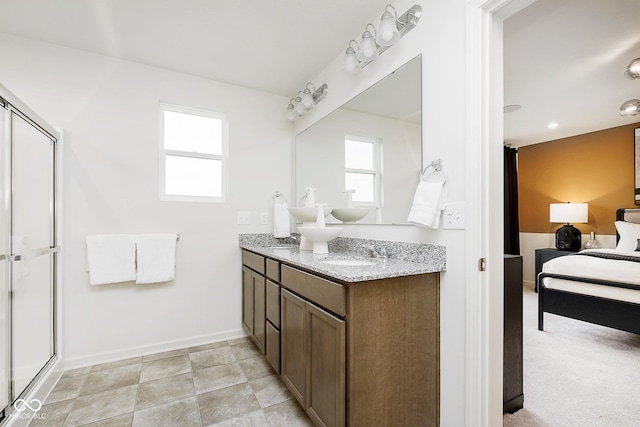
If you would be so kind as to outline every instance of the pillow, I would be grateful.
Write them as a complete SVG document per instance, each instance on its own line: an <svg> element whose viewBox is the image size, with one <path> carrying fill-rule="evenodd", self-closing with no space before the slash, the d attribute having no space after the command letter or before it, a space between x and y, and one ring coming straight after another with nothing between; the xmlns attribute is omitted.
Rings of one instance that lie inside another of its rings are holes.
<svg viewBox="0 0 640 427"><path fill-rule="evenodd" d="M640 224L638 224L622 221L616 221L615 224L618 234L620 235L620 239L616 247L617 250L632 251L636 251L638 247L638 239L640 239Z"/></svg>

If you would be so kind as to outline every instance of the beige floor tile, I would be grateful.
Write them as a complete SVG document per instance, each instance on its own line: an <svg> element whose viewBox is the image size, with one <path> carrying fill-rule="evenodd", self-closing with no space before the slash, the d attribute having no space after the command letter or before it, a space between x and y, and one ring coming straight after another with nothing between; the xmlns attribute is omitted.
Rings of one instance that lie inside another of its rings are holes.
<svg viewBox="0 0 640 427"><path fill-rule="evenodd" d="M243 415L239 417L234 418L218 423L210 425L206 427L280 427L278 426L270 425L262 410Z"/></svg>
<svg viewBox="0 0 640 427"><path fill-rule="evenodd" d="M188 354L190 350L186 349L180 349L157 353L152 354L143 356L142 362L146 362L152 361L183 355Z"/></svg>
<svg viewBox="0 0 640 427"><path fill-rule="evenodd" d="M226 341L223 341L219 342L211 343L195 346L188 348L189 353L193 353L216 348L224 347L228 346L228 342Z"/></svg>
<svg viewBox="0 0 640 427"><path fill-rule="evenodd" d="M77 375L79 376L65 377L61 378L47 398L45 403L48 404L75 398L79 396L81 390L84 384L87 379L88 375Z"/></svg>
<svg viewBox="0 0 640 427"><path fill-rule="evenodd" d="M80 396L96 393L112 389L120 388L125 386L137 384L140 378L140 371L141 365L137 364L127 366L89 373L80 392Z"/></svg>
<svg viewBox="0 0 640 427"><path fill-rule="evenodd" d="M196 352L190 353L189 355L191 362L192 369L195 370L231 363L236 361L235 357L229 346L222 347Z"/></svg>
<svg viewBox="0 0 640 427"><path fill-rule="evenodd" d="M235 418L240 417L248 413L260 410L260 405L248 384L241 384L202 394L197 396L200 413L203 425L208 425L223 422Z"/></svg>
<svg viewBox="0 0 640 427"><path fill-rule="evenodd" d="M144 382L167 377L191 372L191 364L188 355L179 355L181 356L172 357L143 363L140 378L140 383Z"/></svg>
<svg viewBox="0 0 640 427"><path fill-rule="evenodd" d="M133 419L134 413L132 412L127 414L103 420L97 421L93 423L85 425L81 427L131 427Z"/></svg>
<svg viewBox="0 0 640 427"><path fill-rule="evenodd" d="M252 341L246 341L236 344L230 346L230 347L236 359L237 360L241 360L263 356Z"/></svg>
<svg viewBox="0 0 640 427"><path fill-rule="evenodd" d="M263 411L271 426L286 427L315 427L302 408L295 399L293 399L265 408Z"/></svg>
<svg viewBox="0 0 640 427"><path fill-rule="evenodd" d="M239 361L238 363L249 381L259 378L275 374L275 372L265 357L257 357L255 358L247 359Z"/></svg>
<svg viewBox="0 0 640 427"><path fill-rule="evenodd" d="M133 357L135 358L130 358L112 362L105 363L97 365L92 366L90 372L95 372L127 366L139 364L142 362L142 357Z"/></svg>
<svg viewBox="0 0 640 427"><path fill-rule="evenodd" d="M32 420L29 425L30 427L63 426L65 421L73 406L75 401L74 399L70 399L50 404L43 405Z"/></svg>
<svg viewBox="0 0 640 427"><path fill-rule="evenodd" d="M94 394L78 397L75 401L74 405L66 421L65 426L79 426L111 418L129 413L134 410L137 389L138 385L133 385L105 391Z"/></svg>
<svg viewBox="0 0 640 427"><path fill-rule="evenodd" d="M79 368L66 371L63 373L62 378L66 378L75 376L84 375L88 374L92 368L93 367L89 366L87 367Z"/></svg>
<svg viewBox="0 0 640 427"><path fill-rule="evenodd" d="M139 385L136 403L136 410L144 409L155 406L189 398L195 396L193 377L191 373L187 373L156 380L145 382Z"/></svg>
<svg viewBox="0 0 640 427"><path fill-rule="evenodd" d="M196 397L189 399L178 401L141 410L134 412L133 427L199 427L201 424Z"/></svg>
<svg viewBox="0 0 640 427"><path fill-rule="evenodd" d="M294 398L287 388L277 375L273 375L254 380L249 383L258 401L263 408L289 400Z"/></svg>
<svg viewBox="0 0 640 427"><path fill-rule="evenodd" d="M246 377L237 363L232 363L223 365L215 366L209 368L197 370L193 372L193 378L196 394L200 394L211 391L216 390L238 384L248 382Z"/></svg>
<svg viewBox="0 0 640 427"><path fill-rule="evenodd" d="M232 345L244 342L251 341L251 338L248 336L244 336L246 337L242 337L234 339L229 340L226 342L230 345Z"/></svg>

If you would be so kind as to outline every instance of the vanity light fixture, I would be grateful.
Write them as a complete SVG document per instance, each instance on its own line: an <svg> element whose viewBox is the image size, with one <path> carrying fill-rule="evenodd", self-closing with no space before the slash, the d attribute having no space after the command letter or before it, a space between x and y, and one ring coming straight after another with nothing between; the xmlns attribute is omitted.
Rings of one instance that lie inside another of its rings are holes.
<svg viewBox="0 0 640 427"><path fill-rule="evenodd" d="M640 99L630 99L621 105L619 109L619 114L622 116L631 116L640 114ZM640 79L640 58L635 58L637 59L632 60L626 68L624 74L626 78L633 80Z"/></svg>
<svg viewBox="0 0 640 427"><path fill-rule="evenodd" d="M347 72L351 73L359 71L375 59L417 25L422 13L422 7L419 5L414 5L398 18L395 10L392 5L388 4L380 19L380 24L377 30L373 24L367 24L359 44L356 40L351 40L346 50L342 68ZM357 50L352 46L352 42L356 44ZM373 31L369 31L371 27Z"/></svg>
<svg viewBox="0 0 640 427"><path fill-rule="evenodd" d="M290 102L287 108L286 118L290 121L295 121L298 117L303 116L306 112L312 108L325 97L328 91L328 87L326 83L321 86L316 90L315 86L310 82L306 85L304 90L298 92L298 94L295 98L291 98Z"/></svg>

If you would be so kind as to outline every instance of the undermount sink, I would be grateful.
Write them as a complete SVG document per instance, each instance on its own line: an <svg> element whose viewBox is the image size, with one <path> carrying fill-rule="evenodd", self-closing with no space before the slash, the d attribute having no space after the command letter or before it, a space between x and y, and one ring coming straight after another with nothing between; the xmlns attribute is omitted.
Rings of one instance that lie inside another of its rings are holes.
<svg viewBox="0 0 640 427"><path fill-rule="evenodd" d="M322 261L323 263L332 265L347 266L366 266L375 265L375 262L359 259L327 259Z"/></svg>

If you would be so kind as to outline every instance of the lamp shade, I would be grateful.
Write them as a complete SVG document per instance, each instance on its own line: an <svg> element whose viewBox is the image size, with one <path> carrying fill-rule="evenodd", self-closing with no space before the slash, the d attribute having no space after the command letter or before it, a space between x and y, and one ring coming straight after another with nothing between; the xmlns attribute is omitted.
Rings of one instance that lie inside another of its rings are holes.
<svg viewBox="0 0 640 427"><path fill-rule="evenodd" d="M588 203L555 203L550 205L550 223L588 223Z"/></svg>

